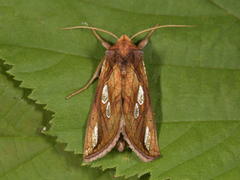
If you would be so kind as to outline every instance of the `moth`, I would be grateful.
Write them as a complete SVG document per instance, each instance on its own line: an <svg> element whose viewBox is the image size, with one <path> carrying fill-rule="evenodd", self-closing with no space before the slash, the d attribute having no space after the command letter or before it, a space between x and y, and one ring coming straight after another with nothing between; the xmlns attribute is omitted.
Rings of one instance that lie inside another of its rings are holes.
<svg viewBox="0 0 240 180"><path fill-rule="evenodd" d="M160 156L156 129L153 110L151 102L145 65L143 59L143 53L142 49L147 43L150 36L156 28L171 27L192 27L187 25L169 25L159 26L157 25L153 28L147 29L136 34L130 38L126 35L122 35L120 38L109 32L98 28L82 26L63 28L61 29L69 29L84 28L91 29L95 35L102 43L105 48L107 48L105 54L92 78L87 85L83 88L67 97L67 99L75 95L88 88L95 78L99 77L98 85L96 91L87 126L83 156L85 162L90 162L104 156L116 146L119 151L122 152L127 144L131 148L142 161L147 162L153 161ZM113 46L99 37L95 30L105 32L117 38L117 43ZM146 38L141 41L137 46L132 43L131 39L136 36L146 31L150 31Z"/></svg>

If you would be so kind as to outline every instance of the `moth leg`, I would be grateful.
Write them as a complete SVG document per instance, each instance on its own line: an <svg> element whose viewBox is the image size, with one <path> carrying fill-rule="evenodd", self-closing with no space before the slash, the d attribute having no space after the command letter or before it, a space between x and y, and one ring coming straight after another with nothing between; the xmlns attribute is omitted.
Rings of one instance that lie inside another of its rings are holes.
<svg viewBox="0 0 240 180"><path fill-rule="evenodd" d="M107 49L109 49L111 47L111 43L110 45L109 43L105 41L100 37L99 36L93 28L92 30L93 32L97 38L101 41L103 46Z"/></svg>
<svg viewBox="0 0 240 180"><path fill-rule="evenodd" d="M148 39L151 35L156 29L155 29L151 30L151 31L147 36L147 37L142 40L138 45L138 48L141 49L144 47L146 47L144 46L148 43ZM156 27L160 24L158 24L154 27Z"/></svg>
<svg viewBox="0 0 240 180"><path fill-rule="evenodd" d="M86 86L74 93L73 93L67 97L65 98L68 99L73 96L83 91L88 88L93 81L97 78L99 77L99 73L102 66L103 62L105 59L104 57L99 64L93 76Z"/></svg>

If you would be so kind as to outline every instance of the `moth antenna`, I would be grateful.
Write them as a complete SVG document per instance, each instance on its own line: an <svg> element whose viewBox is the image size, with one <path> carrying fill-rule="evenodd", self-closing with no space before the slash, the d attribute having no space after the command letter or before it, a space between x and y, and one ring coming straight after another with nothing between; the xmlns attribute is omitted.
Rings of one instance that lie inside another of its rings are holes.
<svg viewBox="0 0 240 180"><path fill-rule="evenodd" d="M117 39L118 41L119 39L117 36L110 32L105 30L93 27L83 26L76 26L74 27L60 28L56 28L59 30L75 29L88 29L100 31L104 32L111 35Z"/></svg>
<svg viewBox="0 0 240 180"><path fill-rule="evenodd" d="M161 25L163 26L158 26L144 30L137 33L130 38L131 39L132 39L138 35L145 32L149 31L153 30L152 31L156 29L168 27L193 27L197 25Z"/></svg>
<svg viewBox="0 0 240 180"><path fill-rule="evenodd" d="M96 32L95 30L92 30L96 37L101 41L103 46L107 49L111 47L111 44L110 44L102 39Z"/></svg>

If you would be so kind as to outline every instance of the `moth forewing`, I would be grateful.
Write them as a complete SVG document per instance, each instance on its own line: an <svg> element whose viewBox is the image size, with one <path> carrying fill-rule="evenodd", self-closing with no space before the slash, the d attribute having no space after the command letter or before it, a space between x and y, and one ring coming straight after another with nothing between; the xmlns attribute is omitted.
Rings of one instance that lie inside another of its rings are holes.
<svg viewBox="0 0 240 180"><path fill-rule="evenodd" d="M94 100L90 114L88 122L86 134L85 138L84 153L84 162L90 162L94 160L103 156L113 148L118 140L120 135L120 126L121 110L122 102L118 100L121 93L121 73L119 67L111 67L109 63L109 58L106 54L103 64L105 70L101 71L97 88ZM97 138L97 143L95 142Z"/></svg>
<svg viewBox="0 0 240 180"><path fill-rule="evenodd" d="M124 101L129 101L132 103L124 103L124 113L125 121L126 125L123 133L125 139L129 145L130 148L137 154L139 158L146 162L152 161L157 158L160 154L158 145L157 140L157 136L152 108L148 86L146 73L144 67L145 66L142 59L142 56L135 56L134 61L138 62L138 66L134 67L135 66L129 66L126 74L125 93Z"/></svg>

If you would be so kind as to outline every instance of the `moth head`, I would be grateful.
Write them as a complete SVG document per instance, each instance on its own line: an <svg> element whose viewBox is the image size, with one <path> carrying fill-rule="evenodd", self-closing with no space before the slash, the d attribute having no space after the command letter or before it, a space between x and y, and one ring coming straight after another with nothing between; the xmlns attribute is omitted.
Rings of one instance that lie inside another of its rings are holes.
<svg viewBox="0 0 240 180"><path fill-rule="evenodd" d="M119 54L124 60L126 56L134 49L139 49L133 44L132 43L132 42L130 38L126 35L122 35L119 39L116 44L109 48L110 50L112 49L116 51L117 51L118 55Z"/></svg>
<svg viewBox="0 0 240 180"><path fill-rule="evenodd" d="M131 39L126 35L122 35L120 38L119 40L118 38L118 42L127 42L132 43Z"/></svg>

